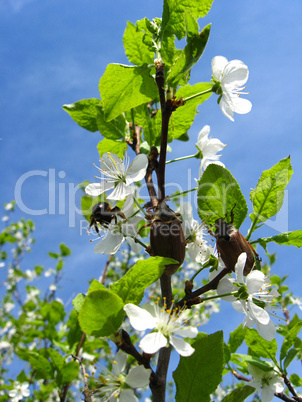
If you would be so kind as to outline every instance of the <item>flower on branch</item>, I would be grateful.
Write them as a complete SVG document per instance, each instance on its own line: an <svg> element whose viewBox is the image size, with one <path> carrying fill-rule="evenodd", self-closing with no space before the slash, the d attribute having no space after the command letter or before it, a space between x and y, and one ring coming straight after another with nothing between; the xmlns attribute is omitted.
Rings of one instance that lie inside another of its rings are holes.
<svg viewBox="0 0 302 402"><path fill-rule="evenodd" d="M148 159L146 155L142 154L137 155L129 167L129 159L126 155L123 160L118 155L108 152L101 157L100 162L100 168L98 168L104 177L100 178L105 181L98 183L90 183L85 189L86 193L91 196L97 196L107 191L114 189L112 193L107 198L110 200L122 200L128 195L133 193L131 185L133 183L142 180L145 176L148 163Z"/></svg>
<svg viewBox="0 0 302 402"><path fill-rule="evenodd" d="M222 143L219 139L215 138L208 137L210 130L210 126L205 125L199 133L196 145L197 149L202 153L202 159L200 164L199 173L199 177L201 177L203 172L207 167L211 163L217 164L224 167L223 163L219 161L221 155L217 155L217 152L221 151L226 145Z"/></svg>
<svg viewBox="0 0 302 402"><path fill-rule="evenodd" d="M170 310L166 310L165 307L160 307L157 302L154 304L146 304L142 308L130 303L125 305L124 309L128 317L133 328L139 331L144 331L148 329L151 329L155 331L144 336L139 344L140 347L145 353L152 354L156 353L159 349L172 345L181 356L189 356L193 354L194 350L189 343L185 342L181 337L195 338L199 332L196 327L187 326L188 311L176 309Z"/></svg>
<svg viewBox="0 0 302 402"><path fill-rule="evenodd" d="M236 291L238 291L238 296L233 296L221 297L227 301L231 301L234 308L237 312L246 314L242 325L252 329L256 323L257 332L266 340L270 341L275 338L276 328L266 309L274 300L279 294L276 288L268 290L271 286L270 284L266 282L266 277L261 271L255 270L250 272L246 277L246 282L244 282L243 272L246 261L246 253L242 253L238 258L235 268L235 273L236 279L224 277L219 283L217 289L217 293L221 295Z"/></svg>
<svg viewBox="0 0 302 402"><path fill-rule="evenodd" d="M274 397L274 393L281 393L284 389L284 381L282 377L277 373L273 369L269 371L265 371L249 363L248 368L249 372L252 376L253 380L248 383L248 385L255 388L257 393L261 393L261 402L270 402Z"/></svg>
<svg viewBox="0 0 302 402"><path fill-rule="evenodd" d="M139 253L141 250L141 245L135 242L135 238L137 237L138 229L138 224L143 218L139 216L135 216L128 218L131 214L133 210L125 206L123 214L126 218L125 220L122 216L117 215L116 220L114 219L105 227L101 227L101 230L104 234L94 248L94 253L105 254L115 254L119 249L125 240L127 241L131 248L134 253ZM128 197L132 199L132 196ZM126 201L127 205L129 203Z"/></svg>
<svg viewBox="0 0 302 402"><path fill-rule="evenodd" d="M149 378L151 373L151 369L147 369L142 366L138 366L131 368L127 374L123 374L126 368L127 356L124 352L118 351L115 356L112 366L112 371L108 371L106 368L102 368L102 372L97 379L97 383L99 383L100 388L93 392L93 396L101 396L103 401L107 401L114 402L112 401L127 402L138 402L137 398L134 394L133 389L146 387L149 383Z"/></svg>
<svg viewBox="0 0 302 402"><path fill-rule="evenodd" d="M207 244L205 237L207 231L203 225L198 223L193 217L192 209L192 205L188 202L184 202L180 204L180 211L183 221L182 228L186 239L188 252L192 260L201 263L205 263L213 252L213 248Z"/></svg>
<svg viewBox="0 0 302 402"><path fill-rule="evenodd" d="M9 393L9 397L10 397L12 402L17 402L23 399L23 397L29 397L30 393L29 388L28 390L29 384L28 382L21 383L17 381L15 381L14 384L14 389L10 390Z"/></svg>
<svg viewBox="0 0 302 402"><path fill-rule="evenodd" d="M241 97L240 94L248 94L243 91L245 87L244 86L248 79L249 73L248 67L240 60L233 60L229 62L224 56L217 56L212 59L212 76L214 84L213 91L219 95L218 102L223 114L232 121L234 121L233 116L234 112L240 114L245 114L251 111L252 105L250 101Z"/></svg>

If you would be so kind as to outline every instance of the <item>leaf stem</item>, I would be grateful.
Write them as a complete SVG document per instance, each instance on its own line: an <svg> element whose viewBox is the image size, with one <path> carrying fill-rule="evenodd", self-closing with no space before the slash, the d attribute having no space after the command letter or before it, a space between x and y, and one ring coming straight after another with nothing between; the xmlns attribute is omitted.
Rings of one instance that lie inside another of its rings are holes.
<svg viewBox="0 0 302 402"><path fill-rule="evenodd" d="M213 92L212 91L212 87L206 90L190 96L188 98L184 98L183 101L186 102L193 99L197 97L205 94Z"/></svg>
<svg viewBox="0 0 302 402"><path fill-rule="evenodd" d="M187 194L188 193L194 191L198 189L198 187L195 188L191 189L190 189L183 192L178 193L178 192L174 193L168 197L171 198L169 199L180 197Z"/></svg>
<svg viewBox="0 0 302 402"><path fill-rule="evenodd" d="M178 158L172 160L166 161L166 165L167 164L183 160L192 158L196 158L199 153L195 153L197 154L194 154Z"/></svg>

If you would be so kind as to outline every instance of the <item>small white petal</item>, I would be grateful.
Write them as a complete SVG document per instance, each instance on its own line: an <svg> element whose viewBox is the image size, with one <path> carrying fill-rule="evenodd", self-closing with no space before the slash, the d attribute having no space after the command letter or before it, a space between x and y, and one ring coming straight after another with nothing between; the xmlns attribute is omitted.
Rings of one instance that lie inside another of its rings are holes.
<svg viewBox="0 0 302 402"><path fill-rule="evenodd" d="M92 183L87 186L86 185L85 191L87 194L94 197L99 195L113 188L114 188L114 181L113 181L107 180L109 181L105 181L98 183Z"/></svg>
<svg viewBox="0 0 302 402"><path fill-rule="evenodd" d="M122 200L130 194L132 194L132 190L130 186L128 186L124 183L123 182L119 182L114 189L114 191L106 198L109 200Z"/></svg>
<svg viewBox="0 0 302 402"><path fill-rule="evenodd" d="M114 375L117 375L124 371L126 366L127 360L127 354L119 350L116 354L114 358L115 363L112 364L112 371Z"/></svg>
<svg viewBox="0 0 302 402"><path fill-rule="evenodd" d="M113 153L108 152L104 154L103 154L101 159L100 160L100 167L103 171L102 173L107 176L107 175L111 177L113 172L116 173L125 173L125 170L124 163L121 158L117 155Z"/></svg>
<svg viewBox="0 0 302 402"><path fill-rule="evenodd" d="M114 254L117 252L124 240L123 234L119 233L113 233L109 231L108 231L105 237L98 242L94 248L94 252L96 253L105 254Z"/></svg>
<svg viewBox="0 0 302 402"><path fill-rule="evenodd" d="M165 336L160 332L155 332L147 335L140 341L139 346L145 353L152 354L156 353L158 350L167 345L167 340Z"/></svg>
<svg viewBox="0 0 302 402"><path fill-rule="evenodd" d="M243 276L243 272L245 265L247 257L247 255L245 252L240 254L237 260L237 262L234 269L235 271L236 278L238 283L244 283Z"/></svg>
<svg viewBox="0 0 302 402"><path fill-rule="evenodd" d="M131 326L137 330L141 331L144 330L148 329L152 329L155 327L156 323L155 318L147 311L131 303L124 305L124 310L126 313L129 319Z"/></svg>
<svg viewBox="0 0 302 402"><path fill-rule="evenodd" d="M193 354L195 350L196 349L192 348L190 344L186 342L182 339L172 335L169 337L170 343L181 356L189 356Z"/></svg>
<svg viewBox="0 0 302 402"><path fill-rule="evenodd" d="M140 154L135 157L135 158L130 166L127 170L127 175L129 179L131 179L132 182L136 182L141 180L145 177L147 166L148 168L148 159L146 155L144 154Z"/></svg>
<svg viewBox="0 0 302 402"><path fill-rule="evenodd" d="M137 366L131 369L126 377L125 381L130 387L135 388L142 388L148 385L151 372L151 370L147 369L142 366Z"/></svg>
<svg viewBox="0 0 302 402"><path fill-rule="evenodd" d="M222 85L230 86L232 88L239 88L244 86L248 79L249 73L248 67L241 61L239 60L233 60L229 62L228 62L225 67L223 73L223 77L221 81Z"/></svg>
<svg viewBox="0 0 302 402"><path fill-rule="evenodd" d="M276 329L275 325L271 319L267 325L261 325L261 324L257 322L256 325L257 332L258 332L261 337L268 341L272 341L275 337L276 333Z"/></svg>
<svg viewBox="0 0 302 402"><path fill-rule="evenodd" d="M229 103L226 101L225 96L223 96L220 101L219 105L223 114L232 121L234 121L233 114L234 116L234 111L230 108Z"/></svg>
<svg viewBox="0 0 302 402"><path fill-rule="evenodd" d="M14 389L9 391L9 396L12 398L16 397L17 393L17 390Z"/></svg>
<svg viewBox="0 0 302 402"><path fill-rule="evenodd" d="M208 136L210 132L210 127L209 125L205 125L200 131L198 135L197 143L197 147L199 143L203 142L204 138Z"/></svg>
<svg viewBox="0 0 302 402"><path fill-rule="evenodd" d="M275 376L270 382L270 384L269 384L273 391L274 392L279 393L283 391L285 386L283 377Z"/></svg>
<svg viewBox="0 0 302 402"><path fill-rule="evenodd" d="M250 112L252 108L252 103L247 99L242 98L241 96L235 95L230 96L230 94L225 94L225 92L223 98L226 100L227 97L227 102L230 109L234 112L240 114L245 114Z"/></svg>
<svg viewBox="0 0 302 402"><path fill-rule="evenodd" d="M219 282L217 288L217 294L220 295L226 294L232 292L236 290L236 288L233 283L234 283L234 279L233 278L223 277ZM231 296L225 296L221 298L226 301L233 302L236 300L234 296L230 295Z"/></svg>
<svg viewBox="0 0 302 402"><path fill-rule="evenodd" d="M221 81L223 71L228 62L228 61L225 57L221 56L217 56L213 58L211 63L212 69L212 74L215 79L219 81Z"/></svg>
<svg viewBox="0 0 302 402"><path fill-rule="evenodd" d="M274 393L271 388L267 385L265 384L262 389L261 396L261 402L271 402L274 397Z"/></svg>
<svg viewBox="0 0 302 402"><path fill-rule="evenodd" d="M173 334L176 335L180 336L184 338L188 337L189 338L194 338L196 337L198 333L198 329L195 327L191 327L192 326L188 327L182 327L177 329L173 331Z"/></svg>
<svg viewBox="0 0 302 402"><path fill-rule="evenodd" d="M264 284L265 282L265 276L262 272L258 270L253 270L255 271L252 271L247 275L246 280L247 290L250 295L252 295L259 291Z"/></svg>
<svg viewBox="0 0 302 402"><path fill-rule="evenodd" d="M252 314L257 321L261 324L266 325L269 323L270 319L269 315L266 310L258 306L250 300L248 300L247 304L248 302L249 309Z"/></svg>
<svg viewBox="0 0 302 402"><path fill-rule="evenodd" d="M138 400L134 393L132 389L122 389L119 396L119 402L138 402ZM117 399L114 397L113 396L113 401L116 402ZM111 402L111 400L109 401Z"/></svg>

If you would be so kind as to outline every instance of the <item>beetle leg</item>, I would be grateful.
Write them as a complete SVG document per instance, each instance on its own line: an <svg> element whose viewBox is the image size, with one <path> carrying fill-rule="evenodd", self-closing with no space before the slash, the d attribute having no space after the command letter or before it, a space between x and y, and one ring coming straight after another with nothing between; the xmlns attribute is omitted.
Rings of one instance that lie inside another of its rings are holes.
<svg viewBox="0 0 302 402"><path fill-rule="evenodd" d="M151 223L144 225L138 230L137 235L139 235L142 229L147 228L145 227L150 227L151 225Z"/></svg>

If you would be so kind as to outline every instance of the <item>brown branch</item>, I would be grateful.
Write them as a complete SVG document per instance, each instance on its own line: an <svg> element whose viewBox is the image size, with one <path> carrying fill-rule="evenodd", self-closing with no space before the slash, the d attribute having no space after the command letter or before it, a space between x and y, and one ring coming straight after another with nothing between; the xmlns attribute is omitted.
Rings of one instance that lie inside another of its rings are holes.
<svg viewBox="0 0 302 402"><path fill-rule="evenodd" d="M84 365L83 364L83 359L81 359L76 356L71 354L71 355L73 359L78 361L81 367L82 372L84 381L84 391L82 392L85 398L84 401L87 402L91 402L91 398L89 394L89 388L87 382L86 374Z"/></svg>
<svg viewBox="0 0 302 402"><path fill-rule="evenodd" d="M188 308L195 304L199 304L203 302L204 300L203 298L199 297L200 295L205 293L210 290L216 289L220 280L227 274L230 273L230 269L224 268L213 280L207 283L207 284L193 292L189 292L186 288L186 294L184 298L177 303L175 307L182 307L186 304Z"/></svg>
<svg viewBox="0 0 302 402"><path fill-rule="evenodd" d="M298 397L298 396L290 381L284 373L282 376L284 380L284 382L288 389L294 397Z"/></svg>

